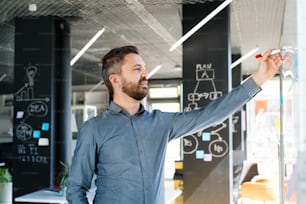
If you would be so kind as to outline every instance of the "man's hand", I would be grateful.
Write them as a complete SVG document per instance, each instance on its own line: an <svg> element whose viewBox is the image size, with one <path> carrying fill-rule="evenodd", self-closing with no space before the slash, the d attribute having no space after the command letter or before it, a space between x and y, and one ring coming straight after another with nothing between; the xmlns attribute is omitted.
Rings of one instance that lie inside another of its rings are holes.
<svg viewBox="0 0 306 204"><path fill-rule="evenodd" d="M272 79L275 74L276 74L283 62L282 58L280 54L280 53L275 54L271 55L272 50L271 49L267 51L266 51L259 63L257 69L252 75L252 77L255 82L258 86L260 86L265 82L268 80Z"/></svg>

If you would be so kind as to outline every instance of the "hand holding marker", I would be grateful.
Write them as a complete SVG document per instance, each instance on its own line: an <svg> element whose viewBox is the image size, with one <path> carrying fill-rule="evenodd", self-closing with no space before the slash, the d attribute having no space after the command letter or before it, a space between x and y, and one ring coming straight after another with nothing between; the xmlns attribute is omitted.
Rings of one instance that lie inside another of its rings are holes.
<svg viewBox="0 0 306 204"><path fill-rule="evenodd" d="M271 51L271 55L273 55L279 53L280 53L280 49L274 49ZM264 56L262 55L264 54L260 53L256 55L255 58L258 59L262 58Z"/></svg>
<svg viewBox="0 0 306 204"><path fill-rule="evenodd" d="M271 51L271 55L278 54L279 52L283 60L283 64L286 68L291 69L292 69L294 58L294 50L291 48L284 48L280 49L274 49ZM260 53L255 56L256 59L259 59L263 57L263 55L264 54Z"/></svg>

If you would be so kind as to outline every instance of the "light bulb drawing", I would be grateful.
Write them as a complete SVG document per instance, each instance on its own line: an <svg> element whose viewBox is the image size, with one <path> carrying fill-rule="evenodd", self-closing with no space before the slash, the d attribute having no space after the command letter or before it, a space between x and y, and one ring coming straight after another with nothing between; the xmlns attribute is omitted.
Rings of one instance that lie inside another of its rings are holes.
<svg viewBox="0 0 306 204"><path fill-rule="evenodd" d="M37 67L35 66L29 66L28 68L27 66L26 73L26 74L29 80L29 85L31 88L34 84L34 79L37 72Z"/></svg>

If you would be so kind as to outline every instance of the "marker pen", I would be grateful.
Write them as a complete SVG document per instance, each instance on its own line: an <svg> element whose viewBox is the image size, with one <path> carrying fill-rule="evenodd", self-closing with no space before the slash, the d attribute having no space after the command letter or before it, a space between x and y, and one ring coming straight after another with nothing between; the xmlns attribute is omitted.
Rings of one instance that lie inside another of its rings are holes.
<svg viewBox="0 0 306 204"><path fill-rule="evenodd" d="M273 55L281 52L281 50L279 49L274 49L272 50L270 55ZM263 54L261 53L257 54L256 53L255 58L258 59L263 57Z"/></svg>

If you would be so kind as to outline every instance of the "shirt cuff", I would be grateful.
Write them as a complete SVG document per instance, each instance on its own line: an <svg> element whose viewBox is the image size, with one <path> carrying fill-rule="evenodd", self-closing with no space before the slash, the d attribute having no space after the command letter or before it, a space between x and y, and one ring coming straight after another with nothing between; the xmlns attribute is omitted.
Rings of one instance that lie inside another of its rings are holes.
<svg viewBox="0 0 306 204"><path fill-rule="evenodd" d="M254 97L256 94L262 90L261 87L258 86L255 82L252 77L250 77L244 81L242 85L243 87L249 95L250 97Z"/></svg>

